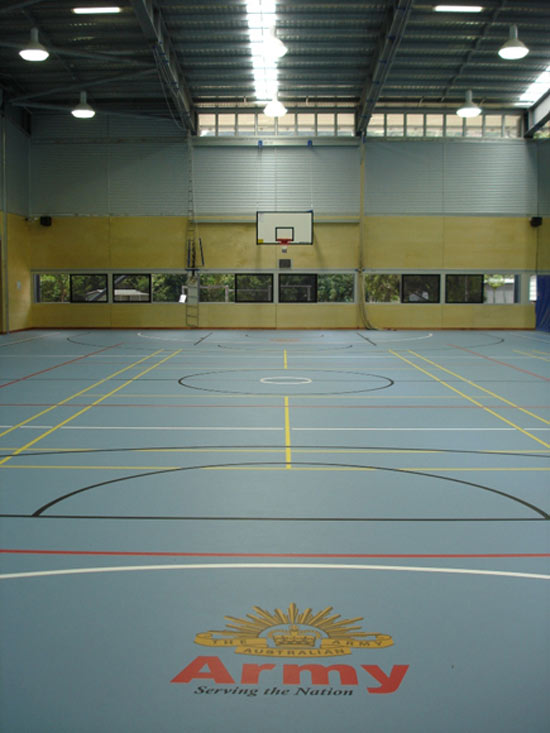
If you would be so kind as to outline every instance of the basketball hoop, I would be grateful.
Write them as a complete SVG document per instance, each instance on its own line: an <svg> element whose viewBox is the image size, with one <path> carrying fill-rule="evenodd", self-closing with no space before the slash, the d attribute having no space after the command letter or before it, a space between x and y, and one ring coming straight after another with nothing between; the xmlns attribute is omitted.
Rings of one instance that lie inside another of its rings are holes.
<svg viewBox="0 0 550 733"><path fill-rule="evenodd" d="M290 238L277 238L277 240L281 246L282 248L282 252L285 253L287 252L287 248L289 243L291 240Z"/></svg>

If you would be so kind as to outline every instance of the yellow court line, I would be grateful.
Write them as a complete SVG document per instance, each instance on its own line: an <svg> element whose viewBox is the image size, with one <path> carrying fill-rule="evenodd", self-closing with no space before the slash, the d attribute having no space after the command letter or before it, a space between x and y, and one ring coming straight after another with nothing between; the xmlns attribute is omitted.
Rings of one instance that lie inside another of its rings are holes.
<svg viewBox="0 0 550 733"><path fill-rule="evenodd" d="M550 352L546 351L539 350L537 349L533 349L533 352L538 354L542 354L549 355L550 357Z"/></svg>
<svg viewBox="0 0 550 733"><path fill-rule="evenodd" d="M389 350L393 355L401 359L415 368L433 379L442 385L453 391L484 410L498 419L513 427L528 437L534 440L545 447L550 449L550 443L545 442L493 410L472 397L467 395L430 372L393 350ZM441 367L438 367L444 370L480 389L498 398L498 396L461 377ZM531 415L531 413L518 407L512 403L509 404ZM416 352L408 352L418 356ZM438 365L433 362L429 362L434 364L437 368ZM499 398L505 401L504 398Z"/></svg>
<svg viewBox="0 0 550 733"><path fill-rule="evenodd" d="M286 395L284 399L285 415L285 452L286 468L291 470L291 461L292 457L291 448L291 432L290 427L289 404L289 399Z"/></svg>
<svg viewBox="0 0 550 733"><path fill-rule="evenodd" d="M426 362L457 378L483 392L528 415L550 426L550 421L526 409L495 393L460 375L415 352L411 350L409 352Z"/></svg>
<svg viewBox="0 0 550 733"><path fill-rule="evenodd" d="M182 352L182 348L159 361L117 387L80 410L68 418L59 423L19 448L11 455L6 457L0 461L0 466L4 464L13 457L21 453L34 445L41 440L89 410L125 387L151 371L161 364L164 363L178 354ZM127 369L114 373L111 377L116 375ZM151 355L152 356L161 352L160 350ZM101 381L107 381L108 377ZM141 359L138 363L145 360Z"/></svg>
<svg viewBox="0 0 550 733"><path fill-rule="evenodd" d="M144 361L153 357L162 352L162 348L151 354L134 362L128 366L115 372L107 377L72 395L24 420L0 433L0 438L21 427L31 422L41 416L79 396L88 392L101 384L126 371L136 366Z"/></svg>
<svg viewBox="0 0 550 733"><path fill-rule="evenodd" d="M515 349L514 352L523 355L529 356L529 357L541 360L548 362L550 362L550 358L547 358L540 356L539 357L536 353L523 351ZM547 353L545 352L538 352L541 353Z"/></svg>
<svg viewBox="0 0 550 733"><path fill-rule="evenodd" d="M284 351L284 359L283 357L284 365L284 369L288 369L287 352L286 348Z"/></svg>

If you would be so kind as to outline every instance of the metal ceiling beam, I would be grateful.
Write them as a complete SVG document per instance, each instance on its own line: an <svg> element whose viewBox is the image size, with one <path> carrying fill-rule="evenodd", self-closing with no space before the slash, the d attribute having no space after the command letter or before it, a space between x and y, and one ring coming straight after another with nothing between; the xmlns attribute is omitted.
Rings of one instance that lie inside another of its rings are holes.
<svg viewBox="0 0 550 733"><path fill-rule="evenodd" d="M69 92L81 89L83 85L87 88L98 86L103 86L112 82L155 74L156 70L151 68L144 70L127 72L123 74L93 80L89 80L75 84L49 89L39 92L13 98L9 101L13 104L25 103L31 100L46 96Z"/></svg>
<svg viewBox="0 0 550 733"><path fill-rule="evenodd" d="M550 120L550 91L540 100L527 111L527 128L524 137L531 138L537 130L541 128L544 124Z"/></svg>
<svg viewBox="0 0 550 733"><path fill-rule="evenodd" d="M411 13L414 0L393 0L382 28L378 49L371 63L359 105L359 110L357 122L357 133L361 134L365 132L391 67Z"/></svg>
<svg viewBox="0 0 550 733"><path fill-rule="evenodd" d="M159 9L155 6L153 0L131 0L136 16L146 38L151 44L161 79L165 79L167 89L173 99L179 114L187 129L196 132L196 115L191 94L176 55L166 26Z"/></svg>

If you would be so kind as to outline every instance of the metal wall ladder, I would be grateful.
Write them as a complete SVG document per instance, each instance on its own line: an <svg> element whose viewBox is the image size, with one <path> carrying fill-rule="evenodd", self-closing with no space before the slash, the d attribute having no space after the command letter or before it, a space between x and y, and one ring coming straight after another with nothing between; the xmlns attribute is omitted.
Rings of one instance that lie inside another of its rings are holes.
<svg viewBox="0 0 550 733"><path fill-rule="evenodd" d="M190 132L187 136L188 146L188 205L187 209L188 215L188 229L186 235L186 264L188 272L187 285L186 316L186 327L191 328L199 328L199 268L204 265L204 257L201 239L198 235L198 229L196 219L194 197L193 156L193 147Z"/></svg>

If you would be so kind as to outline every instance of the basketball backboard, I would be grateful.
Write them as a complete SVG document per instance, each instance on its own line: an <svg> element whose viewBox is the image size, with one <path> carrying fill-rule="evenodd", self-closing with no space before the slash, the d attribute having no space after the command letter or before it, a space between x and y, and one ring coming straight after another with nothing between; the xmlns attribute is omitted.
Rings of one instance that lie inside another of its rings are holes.
<svg viewBox="0 0 550 733"><path fill-rule="evenodd" d="M276 245L285 240L288 245L309 245L313 244L313 210L309 211L294 211L290 212L258 211L256 217L256 228L257 244L267 244Z"/></svg>

